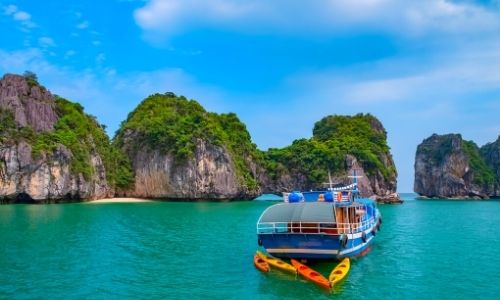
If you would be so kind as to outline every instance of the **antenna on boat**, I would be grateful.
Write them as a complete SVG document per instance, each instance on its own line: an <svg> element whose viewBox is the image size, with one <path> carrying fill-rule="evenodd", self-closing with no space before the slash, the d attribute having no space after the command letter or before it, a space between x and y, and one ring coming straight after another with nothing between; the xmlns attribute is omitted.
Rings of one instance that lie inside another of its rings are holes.
<svg viewBox="0 0 500 300"><path fill-rule="evenodd" d="M332 181L330 169L328 169L329 186L330 189L333 189L333 183Z"/></svg>
<svg viewBox="0 0 500 300"><path fill-rule="evenodd" d="M354 189L352 190L356 193L359 193L358 186L358 178L362 178L364 176L358 176L356 172L356 169L353 169L353 174L352 176L348 176L349 178L353 178Z"/></svg>
<svg viewBox="0 0 500 300"><path fill-rule="evenodd" d="M333 190L333 184L331 174L330 169L328 169L328 177L329 181L328 183L324 183L322 184L327 185L329 186L328 190L331 191Z"/></svg>

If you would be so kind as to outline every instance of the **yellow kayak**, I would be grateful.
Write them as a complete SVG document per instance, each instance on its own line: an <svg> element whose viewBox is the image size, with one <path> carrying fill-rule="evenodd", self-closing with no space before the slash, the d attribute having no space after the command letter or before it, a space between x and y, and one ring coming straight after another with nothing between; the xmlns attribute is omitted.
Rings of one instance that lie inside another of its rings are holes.
<svg viewBox="0 0 500 300"><path fill-rule="evenodd" d="M271 266L283 271L294 274L298 273L295 267L279 259L266 255L263 253L259 251L255 252L260 258L264 260Z"/></svg>
<svg viewBox="0 0 500 300"><path fill-rule="evenodd" d="M342 260L340 264L336 266L330 274L329 279L329 280L332 285L333 286L340 281L345 278L348 273L350 269L350 258L346 258Z"/></svg>

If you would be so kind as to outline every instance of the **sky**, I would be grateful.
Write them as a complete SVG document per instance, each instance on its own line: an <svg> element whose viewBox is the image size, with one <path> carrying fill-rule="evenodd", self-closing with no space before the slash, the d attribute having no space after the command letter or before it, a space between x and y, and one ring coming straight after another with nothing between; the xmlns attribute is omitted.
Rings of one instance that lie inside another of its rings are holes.
<svg viewBox="0 0 500 300"><path fill-rule="evenodd" d="M0 74L33 71L38 75L39 81L54 93L82 104L88 113L96 116L112 136L126 116L148 95L170 91L198 101L208 110L220 113L235 112L246 125L255 143L262 149L289 145L294 139L310 137L315 122L328 115L341 114L371 113L381 120L388 133L388 142L398 170L398 192L413 191L415 150L418 144L431 134L461 133L465 139L474 141L480 146L497 139L500 134L500 1L390 0L322 0L310 1L288 0L210 0L125 0L75 1L0 0Z"/></svg>

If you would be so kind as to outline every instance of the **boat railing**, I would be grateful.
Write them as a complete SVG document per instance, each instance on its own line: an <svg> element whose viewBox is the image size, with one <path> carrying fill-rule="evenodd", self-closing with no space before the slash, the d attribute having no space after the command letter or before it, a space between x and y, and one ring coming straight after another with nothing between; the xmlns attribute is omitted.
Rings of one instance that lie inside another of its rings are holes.
<svg viewBox="0 0 500 300"><path fill-rule="evenodd" d="M257 234L288 234L293 233L330 235L351 234L365 231L372 227L375 222L375 218L371 218L362 222L354 223L319 222L263 222L257 224Z"/></svg>

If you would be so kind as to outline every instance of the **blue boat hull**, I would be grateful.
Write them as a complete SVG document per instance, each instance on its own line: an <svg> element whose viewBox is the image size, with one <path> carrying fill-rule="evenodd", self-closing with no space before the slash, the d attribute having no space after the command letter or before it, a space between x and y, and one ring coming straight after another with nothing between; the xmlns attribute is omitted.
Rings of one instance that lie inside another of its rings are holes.
<svg viewBox="0 0 500 300"><path fill-rule="evenodd" d="M375 235L374 236L375 223L374 226L364 231L365 235L365 241L363 241L362 233L352 234L348 234L349 239L345 248L341 247L340 239L340 235L314 234L293 233L281 234L258 234L259 243L265 248L267 252L274 256L281 258L309 259L320 260L336 260L344 258L357 256L364 252L371 244Z"/></svg>

